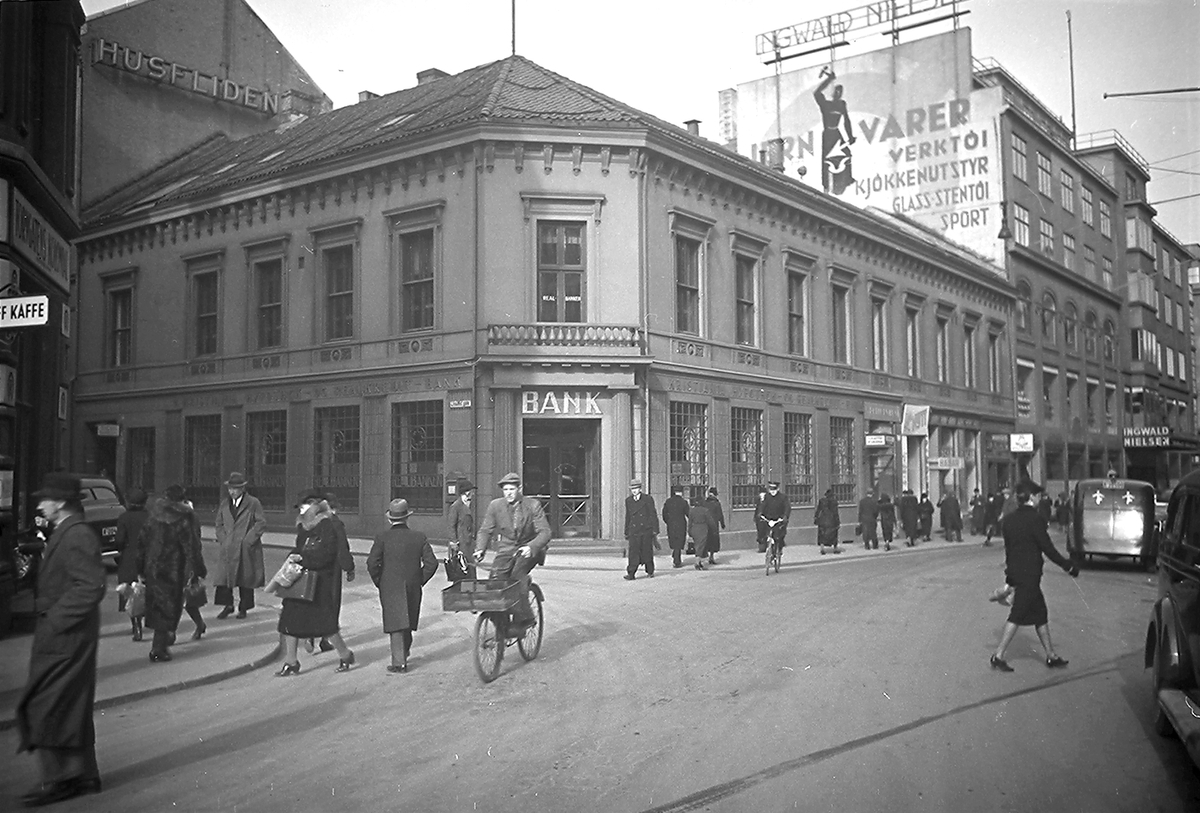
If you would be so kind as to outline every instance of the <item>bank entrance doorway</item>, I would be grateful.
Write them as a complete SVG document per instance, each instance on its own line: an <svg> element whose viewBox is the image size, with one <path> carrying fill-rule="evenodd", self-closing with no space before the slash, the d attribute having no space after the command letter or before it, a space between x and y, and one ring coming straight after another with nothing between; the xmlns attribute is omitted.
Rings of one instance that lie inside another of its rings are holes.
<svg viewBox="0 0 1200 813"><path fill-rule="evenodd" d="M525 419L523 426L524 442L522 476L525 494L541 501L555 538L596 537L599 533L599 421L582 419L546 420Z"/></svg>

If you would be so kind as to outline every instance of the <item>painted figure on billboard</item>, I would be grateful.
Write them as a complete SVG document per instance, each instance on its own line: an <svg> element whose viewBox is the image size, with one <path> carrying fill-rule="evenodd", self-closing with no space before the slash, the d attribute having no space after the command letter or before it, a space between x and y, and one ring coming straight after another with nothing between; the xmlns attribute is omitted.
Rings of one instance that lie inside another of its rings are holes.
<svg viewBox="0 0 1200 813"><path fill-rule="evenodd" d="M822 145L822 184L825 192L840 196L854 181L852 173L852 155L850 147L855 141L846 102L843 98L843 85L834 85L832 99L825 97L825 91L836 78L834 71L828 66L823 66L819 75L822 79L813 95L820 110L823 122Z"/></svg>

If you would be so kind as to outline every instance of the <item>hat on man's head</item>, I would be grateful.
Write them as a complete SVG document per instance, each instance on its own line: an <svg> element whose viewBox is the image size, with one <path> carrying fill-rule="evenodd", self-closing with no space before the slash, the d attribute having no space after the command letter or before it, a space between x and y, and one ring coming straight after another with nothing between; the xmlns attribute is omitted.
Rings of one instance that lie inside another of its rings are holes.
<svg viewBox="0 0 1200 813"><path fill-rule="evenodd" d="M521 479L518 473L514 472L510 472L498 481L498 485L502 486L508 484L519 486L521 485Z"/></svg>
<svg viewBox="0 0 1200 813"><path fill-rule="evenodd" d="M336 509L340 506L340 502L335 494L331 492L327 492L322 495L324 500L328 503L331 509Z"/></svg>
<svg viewBox="0 0 1200 813"><path fill-rule="evenodd" d="M314 501L322 501L324 498L322 492L315 488L310 488L300 492L297 498L295 507L300 507L307 502Z"/></svg>
<svg viewBox="0 0 1200 813"><path fill-rule="evenodd" d="M164 495L167 500L173 502L182 502L185 495L185 490L180 484L172 484L165 490Z"/></svg>
<svg viewBox="0 0 1200 813"><path fill-rule="evenodd" d="M227 480L224 484L227 487L244 487L247 485L247 481L243 473L239 472L232 472Z"/></svg>
<svg viewBox="0 0 1200 813"><path fill-rule="evenodd" d="M767 482L768 488L775 487L773 488L778 488L780 484L779 480L772 479Z"/></svg>
<svg viewBox="0 0 1200 813"><path fill-rule="evenodd" d="M679 485L674 485L671 489L672 494L678 495L682 495L685 490L683 486Z"/></svg>
<svg viewBox="0 0 1200 813"><path fill-rule="evenodd" d="M48 472L43 477L41 488L34 493L33 497L62 501L78 500L81 496L80 478L75 475L63 472Z"/></svg>
<svg viewBox="0 0 1200 813"><path fill-rule="evenodd" d="M1023 501L1034 495L1041 493L1044 490L1042 486L1031 480L1026 479L1019 482L1015 488L1015 493L1018 500Z"/></svg>
<svg viewBox="0 0 1200 813"><path fill-rule="evenodd" d="M400 521L405 519L412 513L409 507L408 501L404 499L398 498L392 500L389 505L386 515L389 520L394 521Z"/></svg>
<svg viewBox="0 0 1200 813"><path fill-rule="evenodd" d="M469 478L459 478L456 485L457 491L460 495L476 489L475 485Z"/></svg>
<svg viewBox="0 0 1200 813"><path fill-rule="evenodd" d="M630 488L635 488L633 487L641 488L643 485L641 478L636 478L631 479L629 485Z"/></svg>
<svg viewBox="0 0 1200 813"><path fill-rule="evenodd" d="M718 495L718 491L716 487L710 487L708 490L708 494L711 495L716 496Z"/></svg>

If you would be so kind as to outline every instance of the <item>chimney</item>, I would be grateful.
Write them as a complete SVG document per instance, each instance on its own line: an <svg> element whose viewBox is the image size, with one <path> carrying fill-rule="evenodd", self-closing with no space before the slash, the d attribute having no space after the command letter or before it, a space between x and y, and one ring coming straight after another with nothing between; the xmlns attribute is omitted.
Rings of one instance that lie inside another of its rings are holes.
<svg viewBox="0 0 1200 813"><path fill-rule="evenodd" d="M292 89L280 94L278 117L284 121L290 121L315 115L324 112L322 101L311 95Z"/></svg>
<svg viewBox="0 0 1200 813"><path fill-rule="evenodd" d="M367 101L373 99L380 98L381 95L368 90L361 90L358 94L358 101L361 102Z"/></svg>
<svg viewBox="0 0 1200 813"><path fill-rule="evenodd" d="M699 130L700 120L692 119L685 121L685 125L690 135L699 136Z"/></svg>
<svg viewBox="0 0 1200 813"><path fill-rule="evenodd" d="M417 79L418 85L425 85L450 75L446 72L436 68L430 68L417 73Z"/></svg>

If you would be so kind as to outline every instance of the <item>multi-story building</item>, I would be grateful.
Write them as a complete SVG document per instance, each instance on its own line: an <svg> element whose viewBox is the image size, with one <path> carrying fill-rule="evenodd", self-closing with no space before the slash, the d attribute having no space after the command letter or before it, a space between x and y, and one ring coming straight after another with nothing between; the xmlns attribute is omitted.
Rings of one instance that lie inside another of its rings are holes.
<svg viewBox="0 0 1200 813"><path fill-rule="evenodd" d="M852 207L731 151L515 56L452 76L428 71L417 86L240 140L217 138L160 166L86 209L79 284L86 301L105 303L83 317L75 419L76 465L92 467L100 454L94 426L117 425L114 460L119 481L158 489L182 481L201 507L214 505L228 470L244 470L275 521L287 522L294 492L314 484L337 494L352 532L373 531L390 498L404 495L419 513L415 524L440 536L448 486L461 474L480 482L484 496L507 470L523 471L527 492L545 500L556 536L619 537L628 478L641 475L655 496L678 484L695 494L717 487L736 538L751 539L754 498L768 476L783 480L794 504L794 536L809 534L815 500L827 489L849 504L871 488L957 489L965 496L990 476L1007 479L1014 410L1010 327L1015 291L995 266L900 218Z"/></svg>
<svg viewBox="0 0 1200 813"><path fill-rule="evenodd" d="M1078 478L1103 476L1109 468L1165 486L1189 469L1195 449L1193 383L1186 373L1191 364L1189 299L1182 281L1183 246L1154 221L1143 190L1150 177L1147 163L1115 132L1075 139L1071 130L1003 67L991 59L976 62L976 81L982 86L1002 86L1007 107L1002 122L1007 254L1007 268L1018 294L1015 337L1017 429L1034 436L1034 450L1029 459L1031 474L1054 489L1066 490Z"/></svg>
<svg viewBox="0 0 1200 813"><path fill-rule="evenodd" d="M79 150L77 142L80 30L85 17L78 2L36 3L0 3L0 298L18 297L30 303L30 308L5 307L0 318L0 522L5 536L30 526L36 507L31 496L43 474L67 465L69 394L73 350L69 301L72 284L72 239L79 234Z"/></svg>
<svg viewBox="0 0 1200 813"><path fill-rule="evenodd" d="M1128 476L1167 486L1195 467L1194 457L1200 450L1200 439L1196 435L1194 403L1195 381L1190 374L1194 352L1191 325L1191 297L1186 275L1191 256L1185 245L1154 219L1157 211L1149 204L1146 189L1151 177L1149 164L1118 132L1108 131L1080 136L1076 153L1105 177L1117 192L1116 215L1120 220L1117 232L1127 301L1121 342L1127 354L1123 400L1126 419L1123 428Z"/></svg>

